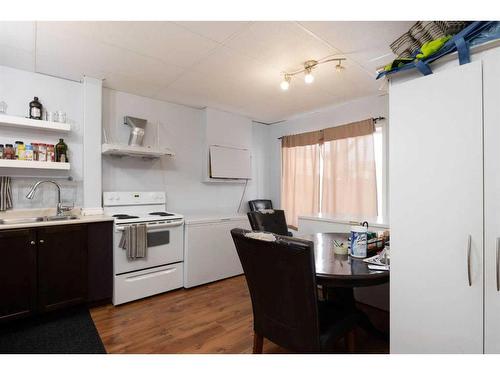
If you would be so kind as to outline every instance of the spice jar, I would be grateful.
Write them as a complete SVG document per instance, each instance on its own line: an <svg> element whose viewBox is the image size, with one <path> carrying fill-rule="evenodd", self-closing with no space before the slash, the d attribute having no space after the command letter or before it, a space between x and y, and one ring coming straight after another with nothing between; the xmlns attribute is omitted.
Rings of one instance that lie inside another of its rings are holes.
<svg viewBox="0 0 500 375"><path fill-rule="evenodd" d="M26 148L23 142L22 142L18 144L17 143L16 152L16 159L21 160L25 160L25 152Z"/></svg>
<svg viewBox="0 0 500 375"><path fill-rule="evenodd" d="M4 148L4 159L15 159L15 152L14 148L12 144L6 144Z"/></svg>
<svg viewBox="0 0 500 375"><path fill-rule="evenodd" d="M48 144L46 145L47 153L47 161L50 162L54 162L55 160L55 146L52 144Z"/></svg>
<svg viewBox="0 0 500 375"><path fill-rule="evenodd" d="M47 149L46 144L40 143L38 145L38 161L47 161Z"/></svg>
<svg viewBox="0 0 500 375"><path fill-rule="evenodd" d="M33 148L31 144L27 144L25 147L25 159L23 160L32 161L33 159Z"/></svg>
<svg viewBox="0 0 500 375"><path fill-rule="evenodd" d="M31 143L33 150L33 161L37 161L39 160L38 157L38 143Z"/></svg>
<svg viewBox="0 0 500 375"><path fill-rule="evenodd" d="M25 144L21 141L15 141L14 145L14 149L15 159L18 159L18 149L19 145Z"/></svg>

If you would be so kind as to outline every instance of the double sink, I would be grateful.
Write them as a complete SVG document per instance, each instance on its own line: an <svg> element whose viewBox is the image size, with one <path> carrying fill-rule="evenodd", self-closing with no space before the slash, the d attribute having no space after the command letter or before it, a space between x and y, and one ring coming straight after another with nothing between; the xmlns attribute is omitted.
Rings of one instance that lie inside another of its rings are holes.
<svg viewBox="0 0 500 375"><path fill-rule="evenodd" d="M10 218L0 219L0 225L8 225L17 224L34 223L41 222L54 221L73 220L78 219L78 216L70 215L55 215L53 216L48 216L26 217Z"/></svg>

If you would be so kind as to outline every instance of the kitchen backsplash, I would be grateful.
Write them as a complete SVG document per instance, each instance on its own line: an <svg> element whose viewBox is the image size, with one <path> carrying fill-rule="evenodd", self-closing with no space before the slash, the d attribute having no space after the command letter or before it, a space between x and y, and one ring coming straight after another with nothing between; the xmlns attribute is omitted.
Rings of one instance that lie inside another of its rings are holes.
<svg viewBox="0 0 500 375"><path fill-rule="evenodd" d="M30 188L35 182L44 178L43 177L39 179L25 178L13 178L11 183L13 202L13 209L47 208L57 207L57 188L51 184L42 184L37 190L34 200L29 200L25 197ZM55 180L61 187L61 198L63 202L70 204L74 202L76 207L82 207L82 190L83 186L81 181L67 181L60 179Z"/></svg>

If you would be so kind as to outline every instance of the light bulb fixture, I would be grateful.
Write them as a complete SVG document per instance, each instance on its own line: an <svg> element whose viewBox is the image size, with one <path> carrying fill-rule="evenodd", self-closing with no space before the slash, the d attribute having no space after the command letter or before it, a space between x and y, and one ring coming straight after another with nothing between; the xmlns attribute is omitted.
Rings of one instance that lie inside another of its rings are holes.
<svg viewBox="0 0 500 375"><path fill-rule="evenodd" d="M288 90L290 85L291 77L290 75L286 74L285 74L283 78L283 80L280 84L281 89L284 91Z"/></svg>
<svg viewBox="0 0 500 375"><path fill-rule="evenodd" d="M314 60L309 60L304 63L304 69L305 73L304 80L306 84L310 84L314 82L314 77L312 74L312 69L318 65L318 61Z"/></svg>
<svg viewBox="0 0 500 375"><path fill-rule="evenodd" d="M339 60L335 67L336 72L340 73L341 72L345 69L345 67L341 65L341 60Z"/></svg>
<svg viewBox="0 0 500 375"><path fill-rule="evenodd" d="M312 74L312 68L307 68L306 71L306 73L304 77L304 80L306 84L310 84L314 82L314 76Z"/></svg>
<svg viewBox="0 0 500 375"><path fill-rule="evenodd" d="M289 89L292 77L305 72L304 79L305 83L309 84L313 83L315 78L312 73L313 69L315 69L318 65L330 62L337 62L335 69L337 72L341 72L346 68L340 64L343 61L347 59L341 58L328 57L320 60L309 60L305 61L302 68L298 70L291 72L283 72L283 79L280 85L281 89L285 91Z"/></svg>

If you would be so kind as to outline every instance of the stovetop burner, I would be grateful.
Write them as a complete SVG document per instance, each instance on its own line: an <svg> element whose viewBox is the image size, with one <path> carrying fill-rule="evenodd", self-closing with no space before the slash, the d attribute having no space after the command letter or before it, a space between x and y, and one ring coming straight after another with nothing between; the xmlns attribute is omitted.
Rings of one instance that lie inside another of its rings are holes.
<svg viewBox="0 0 500 375"><path fill-rule="evenodd" d="M112 216L118 219L136 219L140 217L136 216L125 214L116 214Z"/></svg>
<svg viewBox="0 0 500 375"><path fill-rule="evenodd" d="M153 212L149 213L149 215L156 216L163 216L161 217L170 216L174 216L174 214L165 212Z"/></svg>

